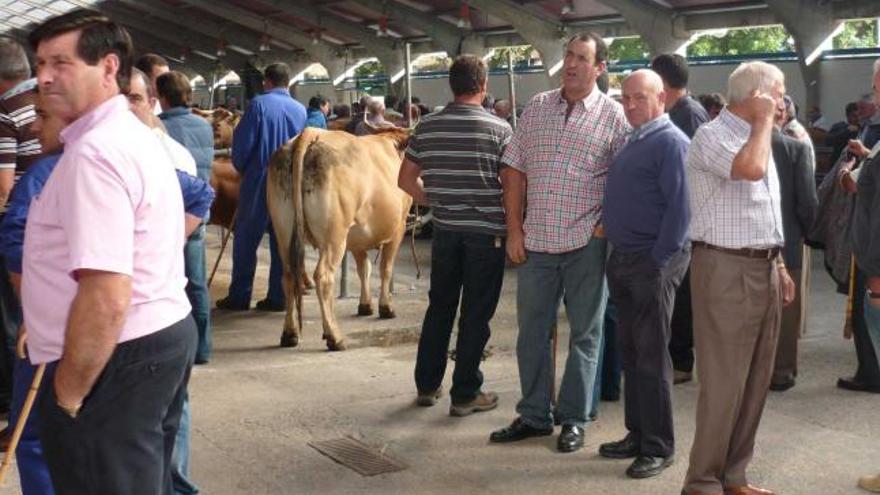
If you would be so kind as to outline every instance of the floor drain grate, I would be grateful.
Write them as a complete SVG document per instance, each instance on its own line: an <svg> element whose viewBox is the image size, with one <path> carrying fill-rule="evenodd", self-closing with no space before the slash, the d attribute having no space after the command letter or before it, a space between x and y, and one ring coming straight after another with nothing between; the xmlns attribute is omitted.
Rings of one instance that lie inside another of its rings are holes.
<svg viewBox="0 0 880 495"><path fill-rule="evenodd" d="M344 437L338 439L310 442L309 445L324 455L364 476L372 476L380 474L404 470L406 466L381 452L351 437Z"/></svg>

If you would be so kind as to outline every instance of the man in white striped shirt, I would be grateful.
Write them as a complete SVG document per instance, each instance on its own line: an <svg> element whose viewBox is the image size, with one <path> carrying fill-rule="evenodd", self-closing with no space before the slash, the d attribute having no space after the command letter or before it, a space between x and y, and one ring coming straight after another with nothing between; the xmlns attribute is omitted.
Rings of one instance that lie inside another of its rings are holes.
<svg viewBox="0 0 880 495"><path fill-rule="evenodd" d="M772 374L782 307L794 298L794 287L780 255L783 238L779 183L771 152L771 133L776 112L782 108L785 89L783 73L776 67L762 62L741 64L729 77L729 104L716 119L700 127L693 138L686 158L692 216L690 235L693 246L691 274L695 350L700 389L697 407L696 430L683 495L773 495L771 491L749 486L746 475Z"/></svg>

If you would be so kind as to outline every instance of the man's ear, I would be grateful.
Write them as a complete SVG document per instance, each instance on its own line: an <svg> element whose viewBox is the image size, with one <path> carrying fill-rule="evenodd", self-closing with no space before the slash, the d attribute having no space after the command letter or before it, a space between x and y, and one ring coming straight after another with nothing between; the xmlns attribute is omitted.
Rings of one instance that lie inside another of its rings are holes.
<svg viewBox="0 0 880 495"><path fill-rule="evenodd" d="M120 65L120 61L118 57L115 53L109 53L102 58L99 62L100 63L104 73L104 79L107 83L118 84L116 79Z"/></svg>

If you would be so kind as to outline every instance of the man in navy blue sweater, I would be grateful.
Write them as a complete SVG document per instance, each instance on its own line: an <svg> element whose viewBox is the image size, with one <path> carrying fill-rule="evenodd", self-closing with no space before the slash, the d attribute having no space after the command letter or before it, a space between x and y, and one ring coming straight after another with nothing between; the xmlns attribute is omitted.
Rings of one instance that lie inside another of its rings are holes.
<svg viewBox="0 0 880 495"><path fill-rule="evenodd" d="M609 170L604 203L605 233L613 248L606 270L612 301L618 309L617 338L625 376L625 423L628 433L624 439L601 445L600 455L612 458L636 458L626 472L631 478L645 478L659 474L673 462L674 448L671 390L673 375L669 351L670 325L676 289L681 282L689 263L690 251L687 235L690 217L686 180L685 159L689 141L664 112L665 95L661 78L653 71L645 69L634 72L623 83L622 89L624 112L634 131L628 142L615 158Z"/></svg>

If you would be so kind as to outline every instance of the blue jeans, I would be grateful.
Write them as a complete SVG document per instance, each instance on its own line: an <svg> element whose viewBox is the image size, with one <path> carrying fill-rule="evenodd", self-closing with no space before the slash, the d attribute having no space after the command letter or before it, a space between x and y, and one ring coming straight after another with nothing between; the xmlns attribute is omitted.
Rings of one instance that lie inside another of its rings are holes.
<svg viewBox="0 0 880 495"><path fill-rule="evenodd" d="M864 314L869 337L874 349L876 355L880 356L880 300L870 298L866 292L864 300Z"/></svg>
<svg viewBox="0 0 880 495"><path fill-rule="evenodd" d="M603 320L603 327L599 357L589 418L594 421L598 416L598 408L600 400L616 400L620 397L621 374L621 362L616 343L616 309L609 298L606 305Z"/></svg>
<svg viewBox="0 0 880 495"><path fill-rule="evenodd" d="M190 411L188 393L184 400L183 405L182 412L173 450L171 463L172 473L172 479L175 495L192 495L198 493L198 489L189 479L189 464L191 435L190 422Z"/></svg>
<svg viewBox="0 0 880 495"><path fill-rule="evenodd" d="M196 363L204 363L210 359L212 347L212 339L210 315L210 295L207 288L204 239L206 226L202 225L188 238L184 248L185 274L188 280L186 287L186 292L192 308L192 315L195 321L198 333L198 342L196 352Z"/></svg>
<svg viewBox="0 0 880 495"><path fill-rule="evenodd" d="M558 396L556 413L560 424L586 426L591 405L602 333L602 321L607 299L607 291L604 276L606 253L606 240L593 238L586 246L569 252L557 254L528 252L526 262L518 271L517 305L519 333L517 341L517 355L522 395L516 409L525 423L538 428L552 427L551 396L553 365L550 334L556 321L560 301L564 298L570 329L569 351Z"/></svg>
<svg viewBox="0 0 880 495"><path fill-rule="evenodd" d="M39 420L35 408L31 410L15 453L18 466L22 495L53 495L54 493L47 464L43 457L43 451L39 436ZM29 389L32 383L37 366L31 365L29 360L16 358L15 363L12 402L9 419L10 429L16 425Z"/></svg>

